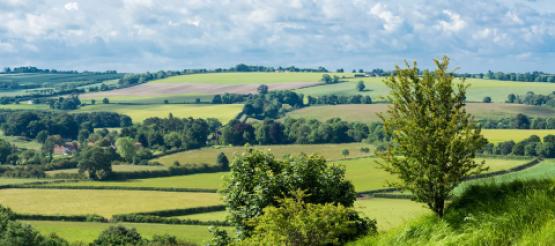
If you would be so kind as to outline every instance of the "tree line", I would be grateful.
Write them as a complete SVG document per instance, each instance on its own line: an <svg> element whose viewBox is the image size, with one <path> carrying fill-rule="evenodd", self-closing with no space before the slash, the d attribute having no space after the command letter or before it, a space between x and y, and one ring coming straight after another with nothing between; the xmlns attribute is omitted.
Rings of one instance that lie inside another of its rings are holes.
<svg viewBox="0 0 555 246"><path fill-rule="evenodd" d="M543 141L539 136L535 135L531 135L531 136L521 141L517 142L513 141L513 140L501 142L495 144L489 143L482 148L480 152L481 154L492 155L503 155L526 156L539 156L547 158L555 158L555 135L547 135L543 137Z"/></svg>
<svg viewBox="0 0 555 246"><path fill-rule="evenodd" d="M545 95L540 94L536 94L532 91L528 92L524 95L516 95L511 93L507 97L506 103L524 104L531 105L541 106L542 105L546 105L550 106L555 107L555 91L554 91L549 94Z"/></svg>

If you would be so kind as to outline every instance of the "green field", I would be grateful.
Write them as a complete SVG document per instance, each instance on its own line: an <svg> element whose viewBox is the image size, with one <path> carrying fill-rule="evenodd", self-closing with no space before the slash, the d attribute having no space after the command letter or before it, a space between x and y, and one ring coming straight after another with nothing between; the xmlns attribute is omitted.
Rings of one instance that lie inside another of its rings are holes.
<svg viewBox="0 0 555 246"><path fill-rule="evenodd" d="M104 97L109 99L110 103L135 104L163 104L166 99L169 104L191 104L196 103L197 98L201 100L201 103L212 103L213 95L186 94L173 95L155 96L140 96L122 95L100 96L94 96L94 94L84 94L84 96L80 99L83 103L90 104L93 98L97 103L101 103Z"/></svg>
<svg viewBox="0 0 555 246"><path fill-rule="evenodd" d="M26 149L40 150L42 145L38 142L33 140L29 140L22 137L16 136L5 136L3 131L0 131L0 139L3 139L9 142L19 148Z"/></svg>
<svg viewBox="0 0 555 246"><path fill-rule="evenodd" d="M168 169L164 166L150 165L134 165L123 164L119 165L112 165L112 171L117 173L118 172L136 172L147 171L164 170ZM66 173L73 174L78 173L79 169L77 168L71 168L69 169L62 169L58 170L46 171L46 174L50 176L53 175L60 173Z"/></svg>
<svg viewBox="0 0 555 246"><path fill-rule="evenodd" d="M0 104L0 109L23 110L51 110L48 105L44 104L32 104L22 103L20 104Z"/></svg>
<svg viewBox="0 0 555 246"><path fill-rule="evenodd" d="M389 104L346 104L344 105L331 105L313 106L307 107L287 113L285 117L297 118L316 119L322 121L337 117L347 121L354 121L368 123L381 121L376 114L384 112L388 109ZM467 111L479 119L492 119L508 117L513 117L520 113L525 114L531 117L552 117L555 113L555 108L544 106L536 106L517 104L492 103L488 104L482 103L467 103Z"/></svg>
<svg viewBox="0 0 555 246"><path fill-rule="evenodd" d="M0 185L15 184L20 184L36 182L41 181L51 181L49 180L32 178L26 179L28 178L10 178L0 177Z"/></svg>
<svg viewBox="0 0 555 246"><path fill-rule="evenodd" d="M43 186L107 186L130 187L146 187L169 188L196 188L219 189L222 183L222 179L225 172L220 172L216 173L207 173L195 174L176 176L156 178L140 179L131 179L123 181L91 181L69 182L50 184L46 184Z"/></svg>
<svg viewBox="0 0 555 246"><path fill-rule="evenodd" d="M167 118L171 112L174 117L181 118L191 117L196 118L215 118L225 123L237 116L242 109L243 105L237 104L215 105L178 104L162 104L140 105L107 104L97 104L83 107L73 112L93 112L104 111L120 113L130 116L133 120L133 122L138 123L142 122L144 119L152 117L158 117Z"/></svg>
<svg viewBox="0 0 555 246"><path fill-rule="evenodd" d="M45 235L54 233L67 240L72 243L89 243L95 240L102 231L115 224L109 223L85 222L73 222L51 221L20 221L29 224ZM206 242L210 235L208 230L208 226L194 225L175 225L159 224L137 223L118 223L118 225L122 225L131 228L136 228L143 238L151 239L155 235L160 235L167 234L176 236L180 240L196 243L200 245Z"/></svg>
<svg viewBox="0 0 555 246"><path fill-rule="evenodd" d="M263 150L270 150L277 157L281 157L288 154L295 155L302 153L312 154L313 153L317 153L322 155L329 160L334 160L344 158L341 154L341 150L345 149L349 150L350 154L348 157L358 157L370 155L360 151L360 147L367 147L373 149L371 145L360 143L350 143L346 144L313 144L299 145L295 144L289 145L282 145L252 146L252 148ZM182 164L197 164L204 163L212 165L216 164L216 157L221 152L225 153L228 157L231 160L235 154L240 154L245 151L245 147L230 147L212 148L210 147L197 150L193 150L181 152L161 157L153 160L164 165L173 165L174 161L178 161Z"/></svg>
<svg viewBox="0 0 555 246"><path fill-rule="evenodd" d="M379 232L380 231L384 231L398 226L411 219L430 213L430 211L426 208L424 204L402 199L393 199L372 198L368 199L360 199L355 202L355 209L367 217L372 219L376 219Z"/></svg>
<svg viewBox="0 0 555 246"><path fill-rule="evenodd" d="M496 129L482 129L482 133L490 142L495 143L512 140L516 142L520 141L532 135L536 135L542 138L546 135L555 135L555 129Z"/></svg>
<svg viewBox="0 0 555 246"><path fill-rule="evenodd" d="M154 81L152 83L177 83L181 82L192 83L204 83L227 84L253 84L251 83L260 84L282 83L293 82L319 82L321 79L324 73L302 72L235 72L231 73L212 73L198 74L174 76ZM353 73L328 73L326 74L341 76L353 76Z"/></svg>
<svg viewBox="0 0 555 246"><path fill-rule="evenodd" d="M225 221L227 214L228 216L228 212L224 211L215 211L217 212L212 212L195 214L182 216L176 216L175 218L183 219L187 219L205 221Z"/></svg>
<svg viewBox="0 0 555 246"><path fill-rule="evenodd" d="M494 102L503 103L510 93L522 95L529 91L532 91L539 94L544 94L555 90L555 83L525 82L501 81L495 80L473 79L466 79L471 85L467 92L467 98L471 101L481 101L486 96L490 96ZM357 78L349 79L349 82L298 89L294 91L308 95L314 96L329 95L353 95L358 94L369 95L375 100L383 100L384 96L388 95L389 89L383 82L383 78L377 77L371 77L367 78ZM364 81L367 90L361 93L356 90L356 83L361 80Z"/></svg>
<svg viewBox="0 0 555 246"><path fill-rule="evenodd" d="M97 214L102 216L109 217L116 214L120 214L160 210L206 206L221 204L220 195L213 193L160 192L152 191L97 190L66 190L44 189L0 189L0 204L7 206L18 213L54 215L74 215Z"/></svg>

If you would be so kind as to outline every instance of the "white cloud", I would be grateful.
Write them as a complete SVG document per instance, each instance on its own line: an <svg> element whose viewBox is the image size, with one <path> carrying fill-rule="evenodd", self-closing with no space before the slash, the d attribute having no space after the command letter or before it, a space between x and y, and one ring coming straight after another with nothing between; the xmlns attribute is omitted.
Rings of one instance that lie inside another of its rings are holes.
<svg viewBox="0 0 555 246"><path fill-rule="evenodd" d="M64 5L64 8L69 11L75 11L79 10L79 4L76 2L69 2Z"/></svg>
<svg viewBox="0 0 555 246"><path fill-rule="evenodd" d="M449 10L444 10L443 13L447 16L449 17L449 21L441 20L438 23L438 28L444 32L450 33L457 32L458 32L463 29L466 25L466 22L462 19L460 15L456 13Z"/></svg>
<svg viewBox="0 0 555 246"><path fill-rule="evenodd" d="M393 14L391 11L389 11L385 5L380 3L376 3L370 10L370 13L383 21L383 26L384 30L388 32L392 32L396 30L402 22L402 18Z"/></svg>

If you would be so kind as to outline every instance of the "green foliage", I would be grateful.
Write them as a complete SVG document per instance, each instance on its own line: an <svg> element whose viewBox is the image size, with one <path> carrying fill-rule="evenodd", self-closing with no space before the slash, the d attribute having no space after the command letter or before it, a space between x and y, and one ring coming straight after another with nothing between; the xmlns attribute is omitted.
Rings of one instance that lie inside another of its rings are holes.
<svg viewBox="0 0 555 246"><path fill-rule="evenodd" d="M112 162L116 156L114 152L111 148L105 148L93 146L82 149L78 156L79 162L79 173L87 172L90 179L106 179L111 175L112 171Z"/></svg>
<svg viewBox="0 0 555 246"><path fill-rule="evenodd" d="M341 152L341 154L345 157L347 157L350 153L348 149L343 149Z"/></svg>
<svg viewBox="0 0 555 246"><path fill-rule="evenodd" d="M229 161L226 155L222 152L220 152L217 157L217 162L216 160L217 165L221 167L223 171L229 171Z"/></svg>
<svg viewBox="0 0 555 246"><path fill-rule="evenodd" d="M132 139L128 137L121 137L116 140L115 144L116 148L116 152L125 160L131 163L135 163L136 149L133 139Z"/></svg>
<svg viewBox="0 0 555 246"><path fill-rule="evenodd" d="M271 205L278 205L277 198L290 196L299 189L303 190L312 195L305 198L305 202L312 203L335 203L347 206L352 206L356 198L353 185L345 179L345 170L341 167L328 165L323 157L316 155L301 155L280 160L276 159L271 153L250 149L247 153L237 155L231 165L231 174L227 178L225 187L223 191L225 204L230 214L230 222L235 225L241 238L249 235L253 228L247 220L261 215L264 208Z"/></svg>
<svg viewBox="0 0 555 246"><path fill-rule="evenodd" d="M491 97L487 96L483 98L482 102L485 103L491 103L492 101Z"/></svg>
<svg viewBox="0 0 555 246"><path fill-rule="evenodd" d="M304 202L306 196L311 196L299 191L294 194L294 198L286 198L279 200L277 207L271 206L264 208L262 215L253 219L249 222L255 227L250 237L240 243L243 245L260 245L261 241L265 245L340 245L364 235L370 234L375 234L377 230L376 221L365 218L361 218L354 209L345 207L340 204L335 205L331 203L321 204L313 204Z"/></svg>
<svg viewBox="0 0 555 246"><path fill-rule="evenodd" d="M98 246L102 246L123 245L121 246L130 245L138 245L142 240L141 235L137 232L135 228L129 229L123 226L119 225L117 226L112 226L102 232L98 237L91 245Z"/></svg>
<svg viewBox="0 0 555 246"><path fill-rule="evenodd" d="M387 113L387 118L381 115L386 133L391 136L391 142L388 146L387 151L381 153L385 170L399 177L401 181L397 186L410 191L416 196L417 200L424 202L440 217L444 215L445 201L449 196L452 190L467 176L479 173L484 170L483 163L476 163L474 159L476 151L480 149L486 142L480 134L480 129L475 124L472 117L465 110L467 84L463 82L454 84L453 77L448 71L449 60L445 56L441 61L435 60L437 68L434 72L424 71L423 75L419 77L419 71L415 64L404 69L397 67L395 74L384 82L391 88L391 94L388 99L393 103Z"/></svg>
<svg viewBox="0 0 555 246"><path fill-rule="evenodd" d="M366 87L363 81L359 81L356 86L357 91L361 91L360 92L364 91Z"/></svg>

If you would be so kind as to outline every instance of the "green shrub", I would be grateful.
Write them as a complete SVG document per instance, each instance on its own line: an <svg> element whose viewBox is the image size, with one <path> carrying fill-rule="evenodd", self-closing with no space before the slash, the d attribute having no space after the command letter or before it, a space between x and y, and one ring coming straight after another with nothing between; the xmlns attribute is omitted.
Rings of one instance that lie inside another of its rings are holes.
<svg viewBox="0 0 555 246"><path fill-rule="evenodd" d="M137 245L142 242L142 238L140 234L133 228L129 229L123 226L120 225L116 226L111 226L107 229L102 232L98 237L91 245L98 246L108 246L123 245L121 246L130 245Z"/></svg>

